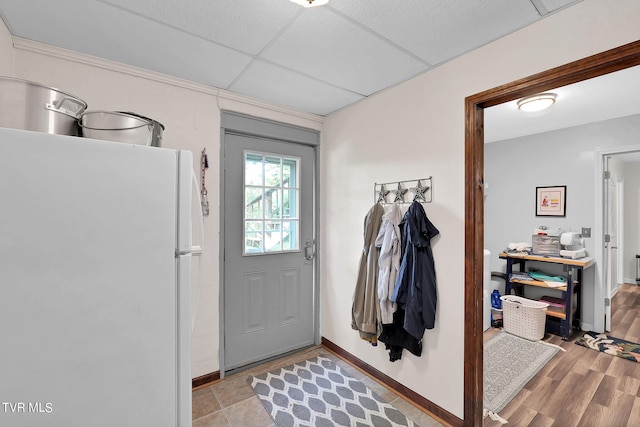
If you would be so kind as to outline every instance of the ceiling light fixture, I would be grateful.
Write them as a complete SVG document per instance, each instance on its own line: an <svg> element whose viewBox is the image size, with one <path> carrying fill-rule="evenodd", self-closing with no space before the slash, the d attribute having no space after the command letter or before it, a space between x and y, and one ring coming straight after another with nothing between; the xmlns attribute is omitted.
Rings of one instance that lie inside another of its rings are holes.
<svg viewBox="0 0 640 427"><path fill-rule="evenodd" d="M523 98L517 101L518 108L522 111L528 112L532 112L541 111L550 107L555 103L557 95L553 93L543 93Z"/></svg>
<svg viewBox="0 0 640 427"><path fill-rule="evenodd" d="M311 7L320 6L327 4L330 0L289 0L292 1L292 2L307 8Z"/></svg>

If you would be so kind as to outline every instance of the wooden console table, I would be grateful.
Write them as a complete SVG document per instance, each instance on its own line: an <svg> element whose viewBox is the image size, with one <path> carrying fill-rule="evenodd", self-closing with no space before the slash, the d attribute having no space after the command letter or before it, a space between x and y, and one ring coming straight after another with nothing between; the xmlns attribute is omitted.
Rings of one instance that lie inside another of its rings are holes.
<svg viewBox="0 0 640 427"><path fill-rule="evenodd" d="M581 289L583 282L583 270L591 267L594 263L594 259L590 257L571 259L556 257L507 253L503 252L498 256L507 261L505 294L509 295L514 290L524 296L524 286L534 286L561 291L565 306L565 313L558 313L547 310L546 331L559 335L566 341L570 338L573 326L579 327L581 296ZM552 264L561 265L566 279L566 286L559 287L549 286L544 281L511 279L514 264L518 264L520 272L525 272L526 263L531 261ZM576 272L575 281L572 275ZM576 303L574 308L574 298Z"/></svg>

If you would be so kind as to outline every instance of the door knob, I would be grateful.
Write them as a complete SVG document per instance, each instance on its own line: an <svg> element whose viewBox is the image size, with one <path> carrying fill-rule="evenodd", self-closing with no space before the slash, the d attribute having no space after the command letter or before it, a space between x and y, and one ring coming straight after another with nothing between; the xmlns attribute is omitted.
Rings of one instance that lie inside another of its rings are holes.
<svg viewBox="0 0 640 427"><path fill-rule="evenodd" d="M306 240L305 245L304 258L309 261L313 260L313 259L315 255L314 245L315 243L315 239L309 239L311 240Z"/></svg>

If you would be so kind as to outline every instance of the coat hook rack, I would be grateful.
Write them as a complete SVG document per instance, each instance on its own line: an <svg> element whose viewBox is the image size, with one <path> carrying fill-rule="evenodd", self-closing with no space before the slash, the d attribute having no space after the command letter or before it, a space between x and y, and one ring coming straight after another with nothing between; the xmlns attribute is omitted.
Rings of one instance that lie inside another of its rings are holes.
<svg viewBox="0 0 640 427"><path fill-rule="evenodd" d="M432 203L432 176L426 178L392 182L378 183L374 183L374 199L376 203L386 204L391 203L411 203L415 201L422 203Z"/></svg>

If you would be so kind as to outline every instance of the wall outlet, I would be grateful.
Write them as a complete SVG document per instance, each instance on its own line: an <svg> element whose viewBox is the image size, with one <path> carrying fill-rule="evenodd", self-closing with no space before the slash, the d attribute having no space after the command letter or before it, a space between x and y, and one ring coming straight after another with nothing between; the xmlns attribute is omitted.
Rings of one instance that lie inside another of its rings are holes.
<svg viewBox="0 0 640 427"><path fill-rule="evenodd" d="M591 228L583 227L582 228L581 234L583 238L590 238L591 236Z"/></svg>

